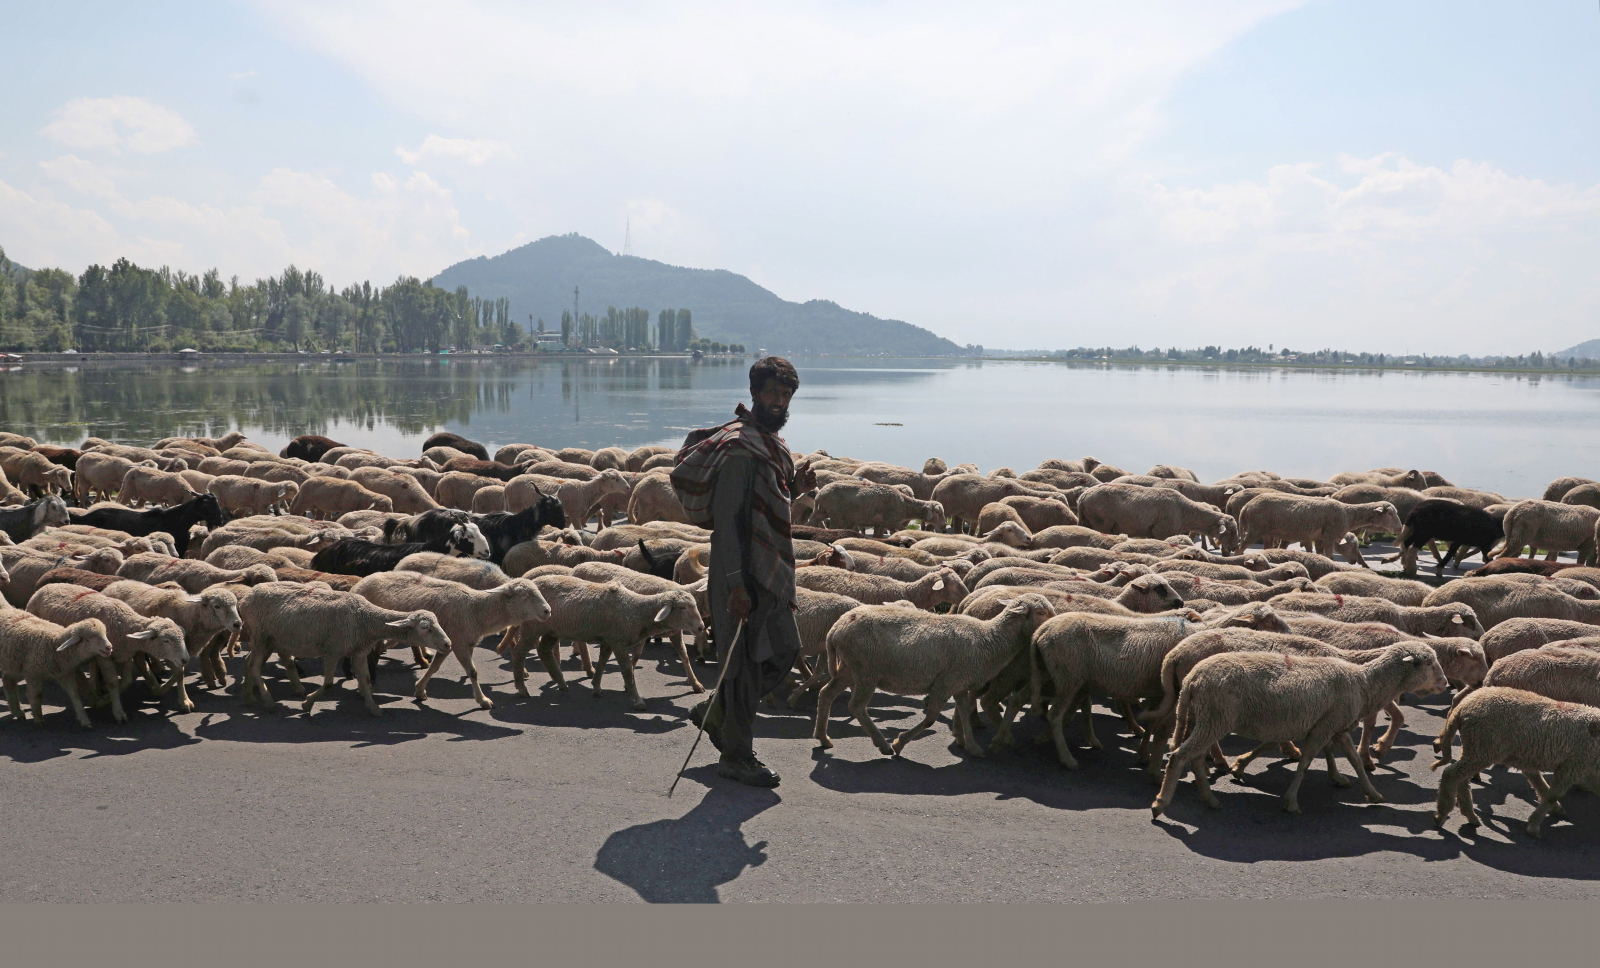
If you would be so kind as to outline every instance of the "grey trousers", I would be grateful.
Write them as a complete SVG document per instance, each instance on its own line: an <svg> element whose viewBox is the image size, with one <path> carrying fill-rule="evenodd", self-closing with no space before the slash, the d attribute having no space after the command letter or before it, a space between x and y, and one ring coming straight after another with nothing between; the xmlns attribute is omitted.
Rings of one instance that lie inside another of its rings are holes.
<svg viewBox="0 0 1600 968"><path fill-rule="evenodd" d="M760 699L783 682L796 662L799 648L783 648L791 644L798 646L798 632L792 612L768 596L760 594L753 612L737 642L729 642L733 635L717 637L721 662L733 664L726 667L717 701L719 708L708 713L708 722L720 727L724 756L753 756L753 725ZM770 656L759 661L753 657L764 652Z"/></svg>

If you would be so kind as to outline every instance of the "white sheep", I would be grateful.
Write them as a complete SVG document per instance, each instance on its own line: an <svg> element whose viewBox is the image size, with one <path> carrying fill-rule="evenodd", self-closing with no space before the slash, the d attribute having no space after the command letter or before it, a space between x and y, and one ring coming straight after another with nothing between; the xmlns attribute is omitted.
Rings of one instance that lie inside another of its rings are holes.
<svg viewBox="0 0 1600 968"><path fill-rule="evenodd" d="M1562 702L1519 689L1495 687L1480 689L1463 699L1450 711L1438 743L1443 754L1433 768L1449 763L1441 776L1434 823L1441 827L1458 805L1469 827L1480 824L1473 807L1468 780L1490 766L1502 763L1521 770L1540 800L1526 827L1530 836L1540 837L1542 822L1551 812L1562 812L1561 800L1574 784L1600 794L1600 710L1586 705ZM1450 750L1457 732L1463 739L1462 759L1452 763ZM1542 774L1548 771L1553 774L1548 784Z"/></svg>
<svg viewBox="0 0 1600 968"><path fill-rule="evenodd" d="M1541 550L1548 552L1548 560L1554 560L1558 552L1576 551L1579 564L1596 565L1596 535L1600 528L1600 509L1581 505L1529 500L1519 502L1506 511L1502 524L1506 538L1498 557L1520 557L1524 548L1529 548L1531 554Z"/></svg>
<svg viewBox="0 0 1600 968"><path fill-rule="evenodd" d="M77 687L77 670L86 662L96 658L109 658L113 650L104 626L98 619L84 619L66 628L21 610L0 610L0 674L12 717L20 722L24 719L17 686L20 681L26 681L34 723L42 726L42 695L45 682L56 681L66 692L80 726L88 728L91 724Z"/></svg>
<svg viewBox="0 0 1600 968"><path fill-rule="evenodd" d="M1077 512L1083 524L1105 533L1123 533L1130 536L1161 539L1171 535L1197 533L1219 542L1230 542L1238 535L1239 525L1232 517L1210 505L1194 501L1173 489L1123 484L1108 484L1088 490L1079 498Z"/></svg>
<svg viewBox="0 0 1600 968"><path fill-rule="evenodd" d="M827 730L833 702L845 688L851 688L850 710L883 754L897 757L912 738L935 722L949 698L957 701L952 733L971 756L984 756L971 727L975 691L998 673L1027 646L1034 629L1054 615L1054 608L1041 596L1023 595L989 621L965 615L932 615L891 605L862 606L841 617L828 633L825 660L832 675L819 694L814 736L822 749L832 748ZM869 717L869 703L878 689L925 697L923 719L889 743Z"/></svg>
<svg viewBox="0 0 1600 968"><path fill-rule="evenodd" d="M601 696L601 684L607 660L614 651L618 658L629 703L635 711L646 708L634 680L631 656L647 637L703 627L696 601L687 590L648 594L637 593L615 582L600 585L574 576L547 575L531 580L540 588L551 608L551 614L541 621L524 624L510 647L514 680L519 693L527 696L525 658L530 648L536 648L546 670L561 691L568 689L555 652L558 640L598 643L599 649L591 677L595 697Z"/></svg>
<svg viewBox="0 0 1600 968"><path fill-rule="evenodd" d="M198 657L202 682L217 688L225 686L228 679L219 654L224 644L241 631L242 625L236 594L227 588L213 587L198 593L191 593L177 587L158 587L131 580L108 584L102 594L126 603L142 616L171 619L182 629L190 654ZM177 679L181 700L188 706L188 698L181 674Z"/></svg>
<svg viewBox="0 0 1600 968"><path fill-rule="evenodd" d="M1531 584L1498 576L1458 578L1430 591L1423 604L1429 606L1439 606L1458 603L1470 606L1485 628L1491 628L1510 618L1548 618L1587 622L1593 625L1600 625L1600 601L1587 601L1574 598L1548 583Z"/></svg>
<svg viewBox="0 0 1600 968"><path fill-rule="evenodd" d="M1295 592L1274 598L1273 605L1282 612L1308 612L1351 623L1378 622L1395 626L1413 635L1464 636L1479 640L1485 630L1474 609L1463 603L1428 604L1412 607L1398 605L1385 599L1306 592Z"/></svg>
<svg viewBox="0 0 1600 968"><path fill-rule="evenodd" d="M394 511L393 502L388 497L369 490L354 481L325 476L310 477L300 487L289 509L291 515L323 516L331 520L351 511L366 510Z"/></svg>
<svg viewBox="0 0 1600 968"><path fill-rule="evenodd" d="M123 562L116 572L119 577L141 581L154 585L166 582L175 582L191 593L196 593L214 585L230 582L237 582L251 585L278 580L272 568L266 565L252 565L237 571L221 569L200 560L174 558L164 555L151 553L135 555Z"/></svg>
<svg viewBox="0 0 1600 968"><path fill-rule="evenodd" d="M968 589L954 571L944 567L912 582L903 582L890 577L862 574L828 566L815 566L796 570L796 587L845 595L867 604L883 604L902 599L912 601L918 608L931 610L941 603L958 603L968 594Z"/></svg>
<svg viewBox="0 0 1600 968"><path fill-rule="evenodd" d="M1384 800L1372 785L1347 730L1406 691L1428 696L1449 686L1434 650L1419 642L1402 642L1388 647L1380 658L1361 666L1337 658L1251 653L1228 653L1211 656L1195 666L1183 682L1176 711L1171 753L1158 797L1152 805L1152 814L1158 818L1172 801L1178 782L1194 763L1228 735L1236 733L1261 743L1297 743L1301 751L1299 766L1284 798L1285 810L1299 814L1298 792L1311 761L1332 743L1345 755L1370 803ZM1205 768L1195 769L1196 787L1209 807L1221 806L1210 791Z"/></svg>
<svg viewBox="0 0 1600 968"><path fill-rule="evenodd" d="M99 662L115 720L121 723L127 721L120 695L132 683L134 660L141 654L170 665L173 671L168 681L152 690L157 697L178 685L180 705L184 712L193 712L194 706L183 689L184 669L190 655L183 630L171 619L146 617L124 602L101 593L73 585L56 584L42 587L29 599L27 611L64 627L85 619L98 619L103 624L112 647L112 655Z"/></svg>
<svg viewBox="0 0 1600 968"><path fill-rule="evenodd" d="M600 584L614 581L640 594L656 594L683 589L676 582L640 572L623 565L601 562L586 562L573 567L571 575ZM673 629L668 635L684 667L687 681L693 692L700 693L705 690L693 671L684 639L685 630L700 644L705 638L705 629L703 623L690 630ZM637 664L637 655L626 660ZM624 657L619 656L619 661L625 661Z"/></svg>
<svg viewBox="0 0 1600 968"><path fill-rule="evenodd" d="M443 653L451 643L434 614L425 610L402 612L384 609L356 594L285 582L257 585L240 600L239 609L250 648L240 692L241 701L273 705L271 694L261 674L265 659L275 651L283 658L293 686L303 691L295 667L294 658L321 658L323 663L324 684L305 698L301 708L309 715L317 701L333 688L339 663L348 658L368 711L376 717L383 713L373 697L366 656L386 640Z"/></svg>
<svg viewBox="0 0 1600 968"><path fill-rule="evenodd" d="M1546 644L1598 635L1600 631L1591 623L1549 618L1510 618L1486 631L1481 640L1488 661L1492 664L1505 657L1527 649L1537 648Z"/></svg>
<svg viewBox="0 0 1600 968"><path fill-rule="evenodd" d="M549 616L550 608L535 582L519 579L483 591L449 580L411 572L391 571L369 575L355 585L353 592L380 607L403 612L427 611L433 614L449 640L449 648L469 677L474 697L482 709L493 708L493 703L482 690L472 653L483 637L529 622L539 621ZM440 651L416 683L415 699L425 703L427 683L442 666L448 654Z"/></svg>
<svg viewBox="0 0 1600 968"><path fill-rule="evenodd" d="M1366 530L1398 534L1402 527L1401 517L1394 504L1385 501L1349 505L1331 497L1313 497L1270 491L1253 498L1240 512L1240 548L1247 548L1257 540L1269 545L1299 543L1303 549L1327 555L1347 533Z"/></svg>
<svg viewBox="0 0 1600 968"><path fill-rule="evenodd" d="M298 495L299 485L294 482L271 482L238 475L221 475L213 478L208 487L208 492L215 496L224 511L229 514L268 515L276 508L292 505Z"/></svg>
<svg viewBox="0 0 1600 968"><path fill-rule="evenodd" d="M927 531L942 531L945 525L945 510L937 501L922 500L902 492L898 487L861 480L833 482L819 489L816 498L816 512L830 527L862 531L874 525L880 535L902 530L910 520L920 520Z"/></svg>

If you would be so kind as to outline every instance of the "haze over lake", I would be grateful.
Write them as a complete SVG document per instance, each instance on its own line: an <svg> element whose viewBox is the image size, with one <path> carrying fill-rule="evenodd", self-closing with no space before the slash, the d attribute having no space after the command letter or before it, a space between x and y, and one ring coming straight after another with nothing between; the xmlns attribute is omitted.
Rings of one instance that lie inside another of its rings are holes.
<svg viewBox="0 0 1600 968"><path fill-rule="evenodd" d="M1207 481L1252 468L1311 478L1387 465L1437 470L1456 483L1518 496L1539 496L1548 480L1563 475L1600 476L1600 378L1440 372L1240 370L1153 366L1111 367L1006 361L890 360L799 358L802 386L784 434L793 448L920 466L927 457L1023 470L1048 457L1094 456L1137 474L1160 462L1189 466ZM236 427L275 450L298 433L318 433L394 456L414 456L427 433L446 428L491 445L525 441L556 447L678 443L688 429L722 423L745 394L747 361L622 358L543 360L455 359L198 366L85 364L77 367L37 364L0 373L0 427L53 443L76 445L88 434L139 445L177 434L219 434Z"/></svg>

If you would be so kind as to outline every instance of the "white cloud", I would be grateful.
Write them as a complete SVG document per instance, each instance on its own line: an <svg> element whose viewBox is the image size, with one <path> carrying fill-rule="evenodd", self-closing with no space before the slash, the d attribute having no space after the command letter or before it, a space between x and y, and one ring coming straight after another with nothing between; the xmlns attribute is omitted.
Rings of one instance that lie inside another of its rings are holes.
<svg viewBox="0 0 1600 968"><path fill-rule="evenodd" d="M449 139L430 133L416 150L409 150L402 146L395 148L396 155L408 165L416 165L429 158L454 159L476 166L499 157L506 157L511 153L503 144L490 140Z"/></svg>
<svg viewBox="0 0 1600 968"><path fill-rule="evenodd" d="M1186 345L1222 339L1353 349L1518 352L1577 341L1570 336L1589 331L1600 314L1600 292L1588 270L1600 257L1600 186L1565 185L1512 175L1489 164L1463 160L1443 169L1387 154L1369 158L1340 157L1335 163L1276 166L1259 179L1202 189L1172 187L1155 180L1139 181L1124 198L1126 211L1108 231L1113 249L1132 254L1103 285L1090 285L1107 313L1150 322L1141 327L1148 340Z"/></svg>
<svg viewBox="0 0 1600 968"><path fill-rule="evenodd" d="M192 126L175 112L138 97L119 96L106 98L79 98L70 102L57 112L57 117L40 132L48 139L74 148L107 150L116 153L153 154L196 143L198 139Z"/></svg>
<svg viewBox="0 0 1600 968"><path fill-rule="evenodd" d="M57 186L80 195L86 207L78 208L11 189L0 198L0 231L18 254L44 249L48 262L74 268L124 255L139 261L196 270L213 265L246 277L276 273L291 262L320 271L327 279L387 281L402 273L428 277L449 264L481 253L461 223L451 192L420 171L401 179L382 173L371 175L365 196L348 192L324 175L283 168L273 169L245 196L224 204L209 204L158 194L130 198L119 183L140 176L67 155L41 163L41 169ZM60 231L45 231L52 222L61 225Z"/></svg>

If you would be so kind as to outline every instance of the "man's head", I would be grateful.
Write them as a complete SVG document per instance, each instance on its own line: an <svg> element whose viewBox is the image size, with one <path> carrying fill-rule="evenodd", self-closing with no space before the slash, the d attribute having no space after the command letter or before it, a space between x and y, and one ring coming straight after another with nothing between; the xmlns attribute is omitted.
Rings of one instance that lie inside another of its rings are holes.
<svg viewBox="0 0 1600 968"><path fill-rule="evenodd" d="M769 356L757 361L749 370L750 390L753 404L752 411L756 419L766 431L777 433L787 421L790 400L799 386L798 374L792 364L782 357Z"/></svg>

